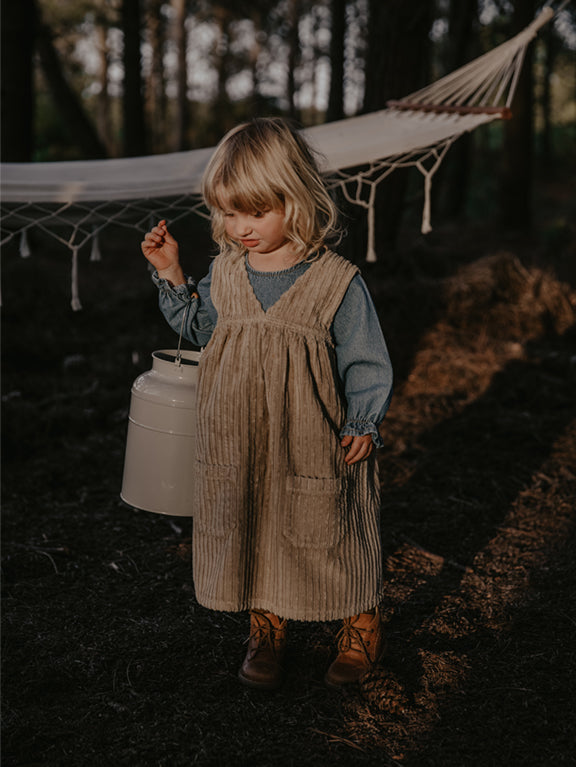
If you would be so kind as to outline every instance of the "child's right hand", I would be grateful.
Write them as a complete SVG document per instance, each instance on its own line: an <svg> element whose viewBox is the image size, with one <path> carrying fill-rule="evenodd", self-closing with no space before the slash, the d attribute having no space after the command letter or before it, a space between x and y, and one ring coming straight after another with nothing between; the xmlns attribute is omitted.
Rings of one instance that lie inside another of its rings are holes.
<svg viewBox="0 0 576 767"><path fill-rule="evenodd" d="M156 268L160 276L167 276L159 273L168 271L175 275L180 271L179 256L179 248L177 242L168 231L165 220L161 220L152 230L145 235L144 240L141 244L142 251L147 260Z"/></svg>

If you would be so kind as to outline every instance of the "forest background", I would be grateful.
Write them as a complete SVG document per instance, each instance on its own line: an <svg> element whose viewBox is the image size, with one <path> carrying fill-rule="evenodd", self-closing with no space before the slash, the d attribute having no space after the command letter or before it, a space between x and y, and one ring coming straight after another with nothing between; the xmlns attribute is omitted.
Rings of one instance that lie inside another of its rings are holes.
<svg viewBox="0 0 576 767"><path fill-rule="evenodd" d="M576 195L576 12L572 1L529 47L510 120L491 123L456 141L433 183L433 233L421 236L422 178L398 170L378 188L377 264L365 262L366 212L342 206L348 233L342 251L359 265L372 293L393 361L396 391L381 431L386 445L378 453L382 493L384 659L360 685L334 695L322 682L340 624L291 624L284 686L272 697L242 688L235 676L245 650L248 615L211 612L197 604L191 579L191 520L134 510L119 500L132 381L149 368L151 351L175 347L175 336L163 321L139 246L141 232L112 227L103 234L99 262L82 246L78 261L83 311L70 309L70 252L38 227L30 231L28 259L14 237L4 248L2 300L3 760L14 767L101 767L104 763L129 767L364 765L383 767L561 767L573 764L576 737L573 700L576 681ZM507 39L531 21L539 6L532 0L300 0L216 2L177 0L6 0L2 2L2 161L37 162L144 155L213 145L235 122L259 114L289 115L305 126L380 109ZM192 215L179 232L187 272L201 277L213 252L205 220Z"/></svg>
<svg viewBox="0 0 576 767"><path fill-rule="evenodd" d="M531 21L539 7L535 0L402 0L322 0L239 1L220 3L203 0L82 0L62 3L55 0L4 2L2 9L2 161L42 161L148 155L214 145L228 128L253 115L285 114L306 126L384 108L388 99L402 97L499 44ZM517 94L512 121L490 127L460 141L448 160L455 175L443 174L445 192L439 211L452 218L463 215L480 180L470 174L488 163L500 186L497 201L501 220L519 228L531 224L535 169L573 161L576 117L576 13L571 2L530 46ZM380 217L380 240L394 242L404 209L406 182L398 174L386 196L393 202Z"/></svg>

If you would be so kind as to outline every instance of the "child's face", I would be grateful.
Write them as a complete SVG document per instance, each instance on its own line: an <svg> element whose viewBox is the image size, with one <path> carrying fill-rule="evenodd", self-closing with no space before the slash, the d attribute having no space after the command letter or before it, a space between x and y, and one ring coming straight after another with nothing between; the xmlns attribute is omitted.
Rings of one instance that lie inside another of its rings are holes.
<svg viewBox="0 0 576 767"><path fill-rule="evenodd" d="M285 231L284 218L284 209L279 209L249 213L230 208L225 208L224 213L225 229L228 236L235 241L241 243L249 253L264 255L276 255L286 248L288 242Z"/></svg>

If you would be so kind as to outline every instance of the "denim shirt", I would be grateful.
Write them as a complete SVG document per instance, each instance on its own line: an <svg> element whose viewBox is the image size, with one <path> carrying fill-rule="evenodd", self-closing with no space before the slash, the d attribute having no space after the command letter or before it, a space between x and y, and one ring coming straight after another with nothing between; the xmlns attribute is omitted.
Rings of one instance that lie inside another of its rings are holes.
<svg viewBox="0 0 576 767"><path fill-rule="evenodd" d="M363 436L370 433L376 448L384 445L378 429L389 407L392 391L393 376L391 363L376 311L364 280L357 274L352 280L333 320L331 332L334 343L338 372L343 383L347 407L347 421L339 435ZM212 265L208 274L197 284L191 278L187 278L187 284L173 286L154 272L152 278L159 289L159 303L161 311L171 327L178 333L182 330L184 337L196 346L205 346L210 339L218 317L210 296ZM254 292L266 312L280 297L311 264L306 262L300 262L285 270L273 272L256 271L246 262L247 273ZM191 298L192 291L198 293L199 298Z"/></svg>

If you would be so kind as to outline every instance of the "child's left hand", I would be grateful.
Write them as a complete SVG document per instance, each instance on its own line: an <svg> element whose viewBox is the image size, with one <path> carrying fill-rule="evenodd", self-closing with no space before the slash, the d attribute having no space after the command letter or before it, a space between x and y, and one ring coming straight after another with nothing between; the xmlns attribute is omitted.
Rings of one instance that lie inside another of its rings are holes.
<svg viewBox="0 0 576 767"><path fill-rule="evenodd" d="M341 443L343 448L350 447L344 459L347 464L350 465L366 459L372 453L373 447L373 441L370 434L362 436L355 436L347 435L342 438Z"/></svg>

